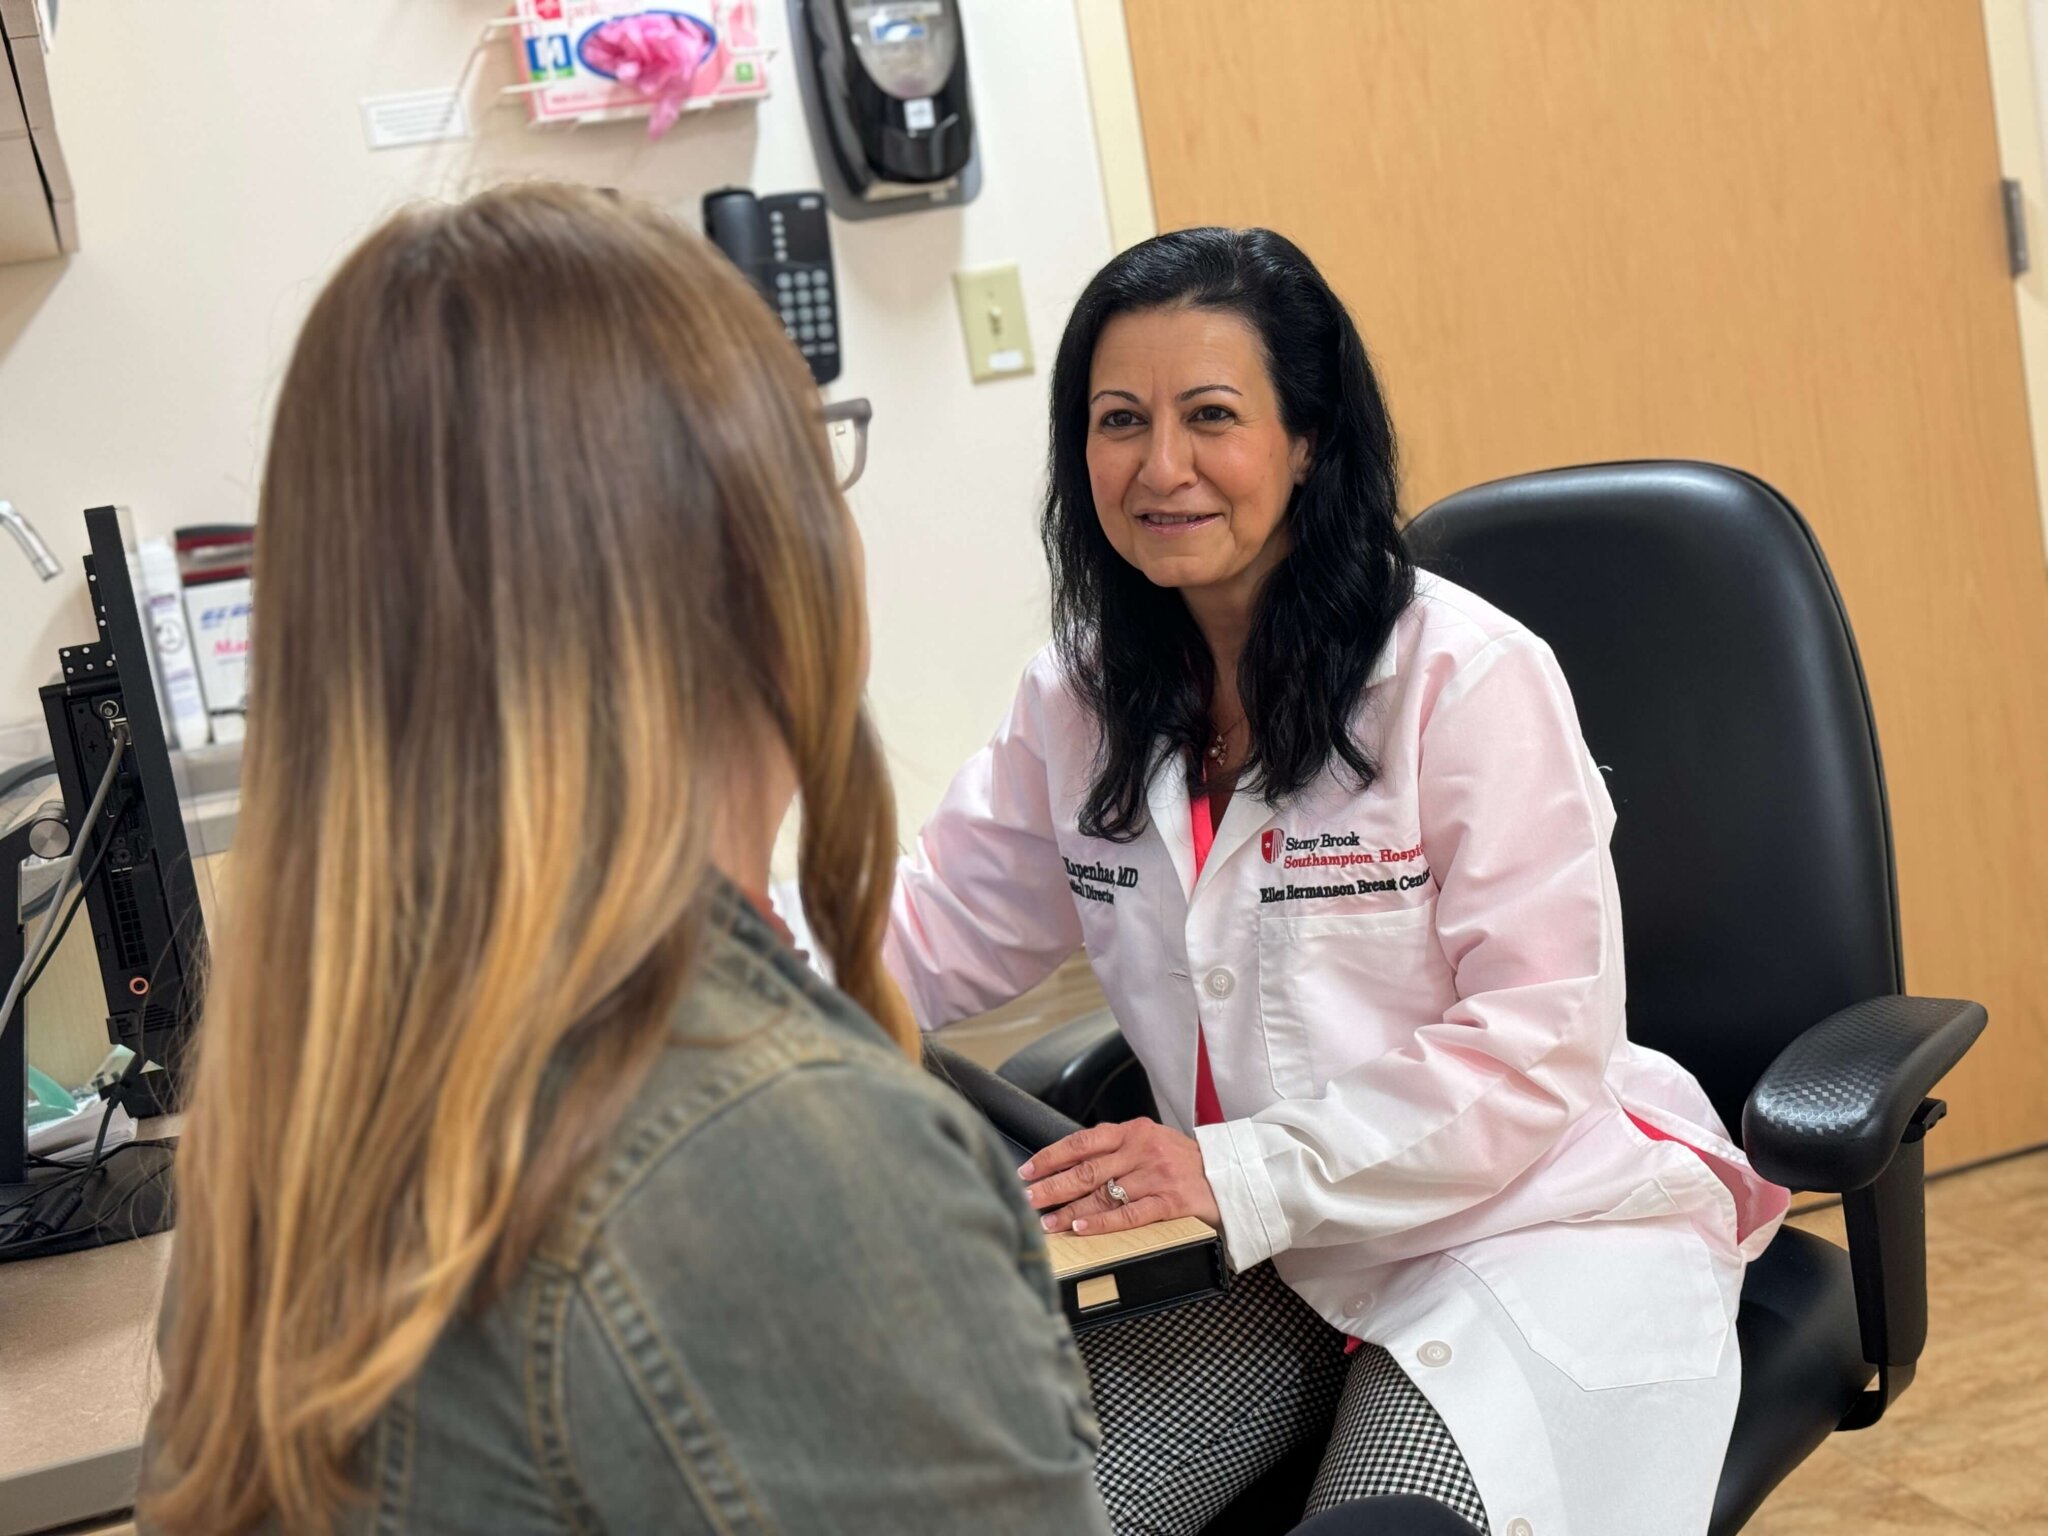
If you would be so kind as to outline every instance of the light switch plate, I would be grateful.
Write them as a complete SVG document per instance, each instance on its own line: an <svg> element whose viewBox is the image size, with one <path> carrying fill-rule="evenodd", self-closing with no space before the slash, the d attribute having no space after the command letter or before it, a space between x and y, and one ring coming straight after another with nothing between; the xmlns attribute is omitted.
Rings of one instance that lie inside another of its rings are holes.
<svg viewBox="0 0 2048 1536"><path fill-rule="evenodd" d="M1035 369L1019 271L1015 263L958 272L953 275L972 377L975 382L1026 375Z"/></svg>

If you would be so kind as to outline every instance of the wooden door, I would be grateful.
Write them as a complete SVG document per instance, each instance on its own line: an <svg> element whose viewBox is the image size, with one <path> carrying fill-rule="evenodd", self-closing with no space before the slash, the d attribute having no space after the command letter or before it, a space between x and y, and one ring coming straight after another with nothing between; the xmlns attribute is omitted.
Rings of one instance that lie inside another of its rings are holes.
<svg viewBox="0 0 2048 1536"><path fill-rule="evenodd" d="M1540 467L1655 455L1723 460L1779 486L1814 524L1845 593L1871 680L1889 774L1912 990L1984 1000L1993 1027L1944 1090L1956 1113L1928 1145L1943 1166L2048 1139L2048 594L2012 289L2006 267L1992 105L1979 0L1530 0L1274 0L1125 0L1159 226L1268 224L1300 241L1351 305L1386 379L1405 450L1409 509L1476 482Z"/></svg>

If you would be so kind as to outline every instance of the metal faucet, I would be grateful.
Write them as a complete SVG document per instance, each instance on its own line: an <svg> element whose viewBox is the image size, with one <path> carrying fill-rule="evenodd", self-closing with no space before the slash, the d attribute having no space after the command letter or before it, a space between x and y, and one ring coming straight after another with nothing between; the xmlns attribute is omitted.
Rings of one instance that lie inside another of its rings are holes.
<svg viewBox="0 0 2048 1536"><path fill-rule="evenodd" d="M0 499L0 527L4 527L21 545L38 577L47 582L61 573L61 566L46 544L26 518L9 502Z"/></svg>

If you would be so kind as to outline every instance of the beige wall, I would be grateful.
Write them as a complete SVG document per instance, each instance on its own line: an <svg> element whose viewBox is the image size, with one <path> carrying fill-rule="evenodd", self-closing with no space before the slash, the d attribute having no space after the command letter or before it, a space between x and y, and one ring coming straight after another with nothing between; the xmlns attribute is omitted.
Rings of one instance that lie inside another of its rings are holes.
<svg viewBox="0 0 2048 1536"><path fill-rule="evenodd" d="M86 636L78 510L108 501L133 505L142 531L252 515L270 399L304 308L338 257L394 203L511 178L554 175L619 187L666 203L695 222L702 192L729 183L773 191L815 185L817 176L787 55L771 65L772 100L692 118L652 145L637 124L535 133L515 106L480 114L473 142L373 153L364 147L357 98L453 82L482 23L505 8L493 0L177 0L177 4L66 5L51 65L63 142L77 183L84 249L69 262L0 269L0 494L30 514L66 562L64 577L40 586L8 542L0 550L0 724L33 714L58 646ZM1019 261L1038 353L1046 364L1072 298L1111 251L1072 0L964 0L985 166L985 190L972 206L834 228L848 363L834 396L868 395L876 409L870 467L853 497L869 542L877 712L895 759L907 824L927 812L953 770L995 724L1045 625L1042 567L1032 530L1042 471L1044 377L970 385L949 280L955 267ZM785 5L762 0L764 39L787 50ZM485 83L505 75L494 56Z"/></svg>

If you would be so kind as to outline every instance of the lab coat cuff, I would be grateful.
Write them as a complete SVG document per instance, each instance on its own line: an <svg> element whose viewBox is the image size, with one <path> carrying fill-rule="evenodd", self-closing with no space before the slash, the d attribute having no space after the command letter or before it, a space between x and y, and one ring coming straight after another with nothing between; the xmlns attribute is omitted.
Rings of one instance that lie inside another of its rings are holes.
<svg viewBox="0 0 2048 1536"><path fill-rule="evenodd" d="M1226 1252L1233 1271L1242 1272L1292 1245L1289 1230L1258 1141L1258 1126L1251 1120L1234 1120L1197 1127L1195 1135L1204 1159L1205 1171L1221 1215Z"/></svg>

